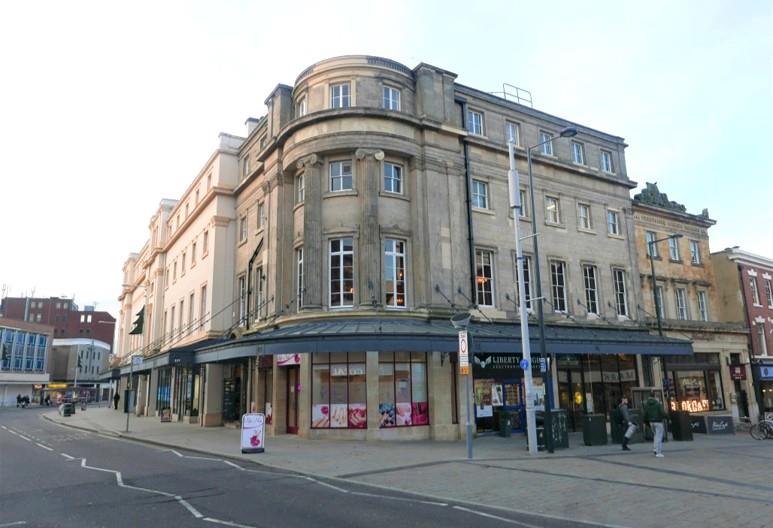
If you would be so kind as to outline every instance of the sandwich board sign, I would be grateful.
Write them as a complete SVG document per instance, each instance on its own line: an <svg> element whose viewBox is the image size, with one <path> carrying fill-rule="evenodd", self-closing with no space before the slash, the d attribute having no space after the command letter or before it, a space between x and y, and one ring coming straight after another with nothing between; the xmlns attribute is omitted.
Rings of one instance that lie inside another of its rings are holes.
<svg viewBox="0 0 773 528"><path fill-rule="evenodd" d="M264 452L264 434L265 416L261 413L247 413L242 416L241 429L241 453L260 453Z"/></svg>

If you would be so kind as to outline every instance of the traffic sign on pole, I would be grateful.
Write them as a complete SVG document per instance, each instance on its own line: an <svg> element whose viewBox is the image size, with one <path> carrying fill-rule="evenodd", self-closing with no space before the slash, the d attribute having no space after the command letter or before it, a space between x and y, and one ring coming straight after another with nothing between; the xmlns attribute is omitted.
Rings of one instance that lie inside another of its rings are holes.
<svg viewBox="0 0 773 528"><path fill-rule="evenodd" d="M459 338L459 364L461 369L469 368L468 338L468 334L466 330L460 330L458 334Z"/></svg>

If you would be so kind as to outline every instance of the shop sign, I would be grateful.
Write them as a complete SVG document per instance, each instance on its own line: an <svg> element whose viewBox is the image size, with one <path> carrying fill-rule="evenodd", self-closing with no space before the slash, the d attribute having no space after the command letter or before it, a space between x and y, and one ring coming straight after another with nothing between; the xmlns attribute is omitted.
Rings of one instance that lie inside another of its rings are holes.
<svg viewBox="0 0 773 528"><path fill-rule="evenodd" d="M300 360L300 354L277 354L277 366L299 365L301 361Z"/></svg>
<svg viewBox="0 0 773 528"><path fill-rule="evenodd" d="M473 369L476 376L485 377L494 377L498 376L514 378L521 378L520 356L513 354L473 354L472 359Z"/></svg>
<svg viewBox="0 0 773 528"><path fill-rule="evenodd" d="M707 433L706 422L703 416L689 416L691 428L693 433L698 433L705 434Z"/></svg>
<svg viewBox="0 0 773 528"><path fill-rule="evenodd" d="M331 376L340 377L349 375L356 376L360 376L365 375L365 365L349 365L347 368L347 365L333 365L331 368Z"/></svg>
<svg viewBox="0 0 773 528"><path fill-rule="evenodd" d="M459 343L459 361L460 367L469 367L468 337L468 334L466 330L461 330L458 335Z"/></svg>
<svg viewBox="0 0 773 528"><path fill-rule="evenodd" d="M680 401L672 400L670 404L671 411L705 412L710 410L709 400L705 399L689 399Z"/></svg>
<svg viewBox="0 0 773 528"><path fill-rule="evenodd" d="M709 434L735 434L732 416L707 416L707 426Z"/></svg>
<svg viewBox="0 0 773 528"><path fill-rule="evenodd" d="M47 388L52 389L63 389L67 388L67 384L65 383L51 383L47 385Z"/></svg>
<svg viewBox="0 0 773 528"><path fill-rule="evenodd" d="M242 416L241 429L241 453L260 453L264 452L264 432L265 416L260 413L247 413Z"/></svg>
<svg viewBox="0 0 773 528"><path fill-rule="evenodd" d="M730 371L731 379L735 381L741 381L746 380L746 370L744 366L740 365L730 366Z"/></svg>
<svg viewBox="0 0 773 528"><path fill-rule="evenodd" d="M760 380L773 380L773 366L767 365L763 365L759 367Z"/></svg>

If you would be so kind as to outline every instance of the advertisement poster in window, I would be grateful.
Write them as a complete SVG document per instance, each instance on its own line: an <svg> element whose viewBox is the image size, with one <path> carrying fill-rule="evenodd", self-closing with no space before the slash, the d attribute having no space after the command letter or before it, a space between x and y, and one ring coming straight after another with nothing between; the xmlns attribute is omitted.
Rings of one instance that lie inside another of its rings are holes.
<svg viewBox="0 0 773 528"><path fill-rule="evenodd" d="M501 384L496 384L492 386L492 407L499 407L503 405L503 389Z"/></svg>
<svg viewBox="0 0 773 528"><path fill-rule="evenodd" d="M394 404L390 403L380 403L379 408L380 419L379 426L381 428L388 427L392 427L396 426L396 412Z"/></svg>
<svg viewBox="0 0 773 528"><path fill-rule="evenodd" d="M276 359L277 366L281 366L298 365L300 364L300 354L277 354Z"/></svg>
<svg viewBox="0 0 773 528"><path fill-rule="evenodd" d="M492 387L491 380L475 380L475 414L477 418L487 418L493 416L492 395L491 397Z"/></svg>
<svg viewBox="0 0 773 528"><path fill-rule="evenodd" d="M351 428L366 428L367 424L367 410L365 404L349 404L348 417L348 426Z"/></svg>
<svg viewBox="0 0 773 528"><path fill-rule="evenodd" d="M397 426L406 426L413 425L412 420L412 408L410 403L397 403Z"/></svg>
<svg viewBox="0 0 773 528"><path fill-rule="evenodd" d="M347 404L330 404L330 428L348 428L348 415Z"/></svg>
<svg viewBox="0 0 773 528"><path fill-rule="evenodd" d="M312 406L312 428L328 428L330 425L330 412L329 405L325 404L317 404Z"/></svg>
<svg viewBox="0 0 773 528"><path fill-rule="evenodd" d="M412 405L412 417L413 425L428 425L429 423L428 402L413 402Z"/></svg>

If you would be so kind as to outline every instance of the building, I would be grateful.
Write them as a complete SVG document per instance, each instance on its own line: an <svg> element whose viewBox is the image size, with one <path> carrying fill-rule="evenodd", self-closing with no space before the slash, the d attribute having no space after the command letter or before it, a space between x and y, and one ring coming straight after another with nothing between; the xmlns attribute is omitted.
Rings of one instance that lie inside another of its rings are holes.
<svg viewBox="0 0 773 528"><path fill-rule="evenodd" d="M267 115L247 120L247 137L221 136L221 146L165 217L166 227L158 230L158 250L145 249L127 261L122 299L121 354L127 356L119 372L123 388L132 369L141 414L160 414L168 409L173 418L207 426L239 421L241 414L254 408L267 414L268 434L290 433L315 438L402 439L455 439L463 432L463 383L456 364L457 336L448 319L460 311L471 311L477 431L495 430L497 414L504 409L522 417L525 403L519 361L520 343L515 290L513 219L507 200L508 138L515 140L519 170L526 175L526 149L534 144L535 206L522 210L521 221L540 230L540 266L547 318L546 342L554 384L548 387L536 361L537 399L546 393L568 412L571 427L586 413L609 413L621 395L659 384L643 368L642 356L691 354L689 341L650 335L637 315L641 291L629 192L636 185L626 173L623 139L457 83L455 74L424 63L412 69L388 59L368 56L347 56L321 61L303 71L292 86L278 84L266 100ZM206 191L209 206L196 206L213 159L222 161L217 191ZM527 303L534 309L536 260L528 254ZM144 308L146 317L141 336L128 334L129 322ZM572 140L557 137L570 124L579 131ZM143 355L142 366L129 367L128 356ZM156 307L153 324L146 324L149 303ZM192 274L192 258L201 268ZM201 241L209 228L209 245Z"/></svg>
<svg viewBox="0 0 773 528"><path fill-rule="evenodd" d="M102 373L108 369L110 352L110 344L96 339L76 338L55 338L52 344L50 376L52 381L44 388L54 402L62 398L72 398L75 392L79 398L86 398L90 401L99 401L109 398L109 384L102 381Z"/></svg>
<svg viewBox="0 0 773 528"><path fill-rule="evenodd" d="M715 224L705 209L701 214L688 213L684 205L672 201L652 183L648 183L645 189L633 198L633 210L642 287L644 295L642 307L646 322L654 329L660 328L665 335L690 339L693 344L694 356L666 357L663 364L655 361L656 376L664 379L672 410L682 410L705 416L732 414L733 418L756 416L756 402L749 365L748 342L748 327L737 319L726 319L718 280L710 254L708 229ZM657 308L653 291L652 267L656 276Z"/></svg>
<svg viewBox="0 0 773 528"><path fill-rule="evenodd" d="M759 405L759 412L769 419L773 419L773 259L753 254L735 247L711 254L711 260L716 271L722 307L721 316L723 320L743 322L749 329L749 342L751 369L755 386L756 398Z"/></svg>
<svg viewBox="0 0 773 528"><path fill-rule="evenodd" d="M115 331L115 318L105 311L96 311L93 306L87 306L81 311L73 299L57 297L44 298L28 297L7 297L2 300L0 307L0 316L7 318L37 323L54 327L54 338L93 338L107 343L112 347Z"/></svg>
<svg viewBox="0 0 773 528"><path fill-rule="evenodd" d="M49 356L53 330L50 326L4 318L0 318L0 407L7 406L15 406L17 395L26 396L32 401L40 401L41 390L49 381Z"/></svg>

